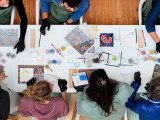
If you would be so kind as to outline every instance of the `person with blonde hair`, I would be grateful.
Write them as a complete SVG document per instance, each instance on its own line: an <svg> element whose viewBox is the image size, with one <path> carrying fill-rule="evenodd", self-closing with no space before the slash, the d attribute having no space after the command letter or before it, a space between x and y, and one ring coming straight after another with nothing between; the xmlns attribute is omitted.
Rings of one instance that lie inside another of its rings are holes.
<svg viewBox="0 0 160 120"><path fill-rule="evenodd" d="M38 118L40 120L56 120L61 117L67 115L67 114L69 111L69 107L66 93L67 87L67 81L65 80L59 79L58 82L61 92L62 98L56 97L51 97L51 95L53 88L53 84L50 83L44 80L37 80L36 78L32 78L28 83L27 81L27 89L23 91L24 97L20 100L19 107L19 112L22 116L26 117L31 116Z"/></svg>

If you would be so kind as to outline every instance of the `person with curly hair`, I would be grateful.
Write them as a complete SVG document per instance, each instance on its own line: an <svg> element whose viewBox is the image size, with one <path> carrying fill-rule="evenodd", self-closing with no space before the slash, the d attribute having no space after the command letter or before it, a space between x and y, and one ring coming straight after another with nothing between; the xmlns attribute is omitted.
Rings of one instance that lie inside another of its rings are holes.
<svg viewBox="0 0 160 120"><path fill-rule="evenodd" d="M146 94L142 93L141 95L140 93L140 99L135 99L136 94L138 90L141 85L141 81L140 72L136 72L135 75L135 81L133 81L131 85L134 89L134 91L131 96L130 96L126 105L129 109L133 111L128 114L131 120L137 120L135 117L136 116L135 112L136 113L140 116L138 116L138 120L155 120L160 120L160 88L160 77L154 78L148 83L146 87L145 87L148 93Z"/></svg>
<svg viewBox="0 0 160 120"><path fill-rule="evenodd" d="M51 95L53 88L53 84L50 83L44 80L36 80L36 78L32 78L28 83L27 81L27 90L25 90L23 91L24 97L20 100L19 105L19 112L22 116L26 117L31 116L38 118L40 120L56 120L66 115L69 111L69 107L66 93L67 87L67 81L65 80L59 79L58 82L61 92L62 98L56 97L51 97Z"/></svg>
<svg viewBox="0 0 160 120"><path fill-rule="evenodd" d="M133 91L133 88L127 84L122 82L114 81L116 80L109 79L105 71L101 69L97 70L92 73L91 74L89 81L89 84L85 91L84 88L86 86L74 86L77 92L77 108L78 114L82 115L83 116L87 116L89 119L94 120L120 120L123 118L125 111L125 102L127 102L127 98L130 96Z"/></svg>

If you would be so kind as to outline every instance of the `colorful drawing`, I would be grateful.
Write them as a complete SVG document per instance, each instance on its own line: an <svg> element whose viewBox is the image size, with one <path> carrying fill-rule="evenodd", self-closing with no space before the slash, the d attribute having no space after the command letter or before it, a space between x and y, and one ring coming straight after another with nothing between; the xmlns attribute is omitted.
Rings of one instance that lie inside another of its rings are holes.
<svg viewBox="0 0 160 120"><path fill-rule="evenodd" d="M19 84L24 83L25 83L29 80L34 76L39 74L43 74L44 72L44 65L18 65L18 82Z"/></svg>
<svg viewBox="0 0 160 120"><path fill-rule="evenodd" d="M66 41L74 48L82 55L91 48L91 47L94 43L94 40L93 40L86 35L79 27L77 27L73 29L65 38Z"/></svg>
<svg viewBox="0 0 160 120"><path fill-rule="evenodd" d="M0 29L0 46L14 46L18 41L18 29Z"/></svg>
<svg viewBox="0 0 160 120"><path fill-rule="evenodd" d="M100 47L113 47L114 43L112 42L114 41L113 38L113 33L101 33L100 36Z"/></svg>
<svg viewBox="0 0 160 120"><path fill-rule="evenodd" d="M156 64L154 68L153 74L152 78L160 77L160 65Z"/></svg>

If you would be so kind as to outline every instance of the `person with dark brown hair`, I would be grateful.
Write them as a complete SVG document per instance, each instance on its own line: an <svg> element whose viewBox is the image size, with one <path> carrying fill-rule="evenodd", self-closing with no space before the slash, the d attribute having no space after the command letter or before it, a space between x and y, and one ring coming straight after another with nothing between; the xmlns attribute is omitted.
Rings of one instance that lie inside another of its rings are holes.
<svg viewBox="0 0 160 120"><path fill-rule="evenodd" d="M79 24L79 21L80 17L84 15L88 10L90 6L90 0L41 0L41 6L42 20L42 24L40 28L40 30L41 34L45 35L46 32L45 31L46 27L49 31L50 27L50 24L65 24L63 25L72 24Z"/></svg>
<svg viewBox="0 0 160 120"><path fill-rule="evenodd" d="M67 87L67 82L68 81L59 79L58 82L61 92L62 98L56 97L51 97L51 95L53 88L53 84L50 83L44 80L36 80L36 78L32 78L27 84L27 90L25 90L23 91L24 97L20 100L19 107L19 112L22 116L26 117L31 116L38 118L40 120L56 120L61 117L67 115L67 114L69 111L69 107L66 93Z"/></svg>
<svg viewBox="0 0 160 120"><path fill-rule="evenodd" d="M122 82L114 81L116 80L109 79L105 71L101 69L92 72L89 80L89 84L85 92L84 87L85 86L79 86L74 88L78 91L77 96L77 109L79 115L86 116L90 119L93 120L120 120L123 118L125 111L125 102L127 102L127 98L130 96L133 91L133 88L127 84Z"/></svg>
<svg viewBox="0 0 160 120"><path fill-rule="evenodd" d="M160 77L154 78L148 83L146 87L145 87L148 93L149 94L140 94L140 99L138 100L135 99L136 94L141 84L141 81L140 72L136 72L135 75L135 81L133 81L131 85L134 89L134 91L131 96L130 96L126 105L130 110L134 111L129 114L130 119L133 120L138 120L134 118L136 112L139 116L139 120L160 120Z"/></svg>

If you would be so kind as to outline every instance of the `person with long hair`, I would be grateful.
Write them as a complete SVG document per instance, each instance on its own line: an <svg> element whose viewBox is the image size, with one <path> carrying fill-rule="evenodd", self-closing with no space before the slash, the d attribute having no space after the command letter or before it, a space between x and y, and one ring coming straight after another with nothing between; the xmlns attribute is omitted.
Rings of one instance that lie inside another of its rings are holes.
<svg viewBox="0 0 160 120"><path fill-rule="evenodd" d="M160 88L160 77L153 78L147 85L145 88L146 88L147 92L147 94L141 93L139 99L136 99L136 94L138 90L141 85L141 81L140 72L136 72L138 73L135 73L135 81L133 81L131 85L134 89L134 91L131 96L130 96L126 105L131 111L127 112L129 113L130 120L160 120ZM137 115L138 113L138 117L137 119Z"/></svg>
<svg viewBox="0 0 160 120"><path fill-rule="evenodd" d="M36 78L33 78L30 80L34 82L28 82L27 85L27 90L25 90L23 91L24 97L20 100L19 107L19 112L22 116L26 117L31 116L38 118L40 120L56 120L61 117L67 115L67 114L69 111L69 107L66 93L67 87L67 81L65 80L59 79L58 82L61 92L62 98L52 96L51 98L51 94L53 89L53 84L50 83L44 80L36 80Z"/></svg>
<svg viewBox="0 0 160 120"><path fill-rule="evenodd" d="M127 102L127 98L130 96L133 91L133 88L127 84L122 82L114 81L116 80L109 79L105 71L101 69L92 72L89 81L88 89L87 87L85 92L84 87L85 86L80 86L76 87L74 86L78 93L77 94L77 108L78 114L82 115L83 116L87 116L89 119L94 120L120 120L123 118L125 111L125 102Z"/></svg>

